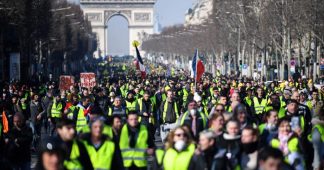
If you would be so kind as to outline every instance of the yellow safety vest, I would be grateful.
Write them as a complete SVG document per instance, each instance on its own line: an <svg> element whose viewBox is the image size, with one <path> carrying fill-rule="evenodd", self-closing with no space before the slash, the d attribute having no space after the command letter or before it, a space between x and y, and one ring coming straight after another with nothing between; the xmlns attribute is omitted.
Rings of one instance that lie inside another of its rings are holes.
<svg viewBox="0 0 324 170"><path fill-rule="evenodd" d="M167 100L164 104L164 107L162 117L163 122L165 122L167 109L168 107L168 103ZM176 115L176 119L178 119L179 115L178 114L178 110L176 102L174 102L174 111Z"/></svg>
<svg viewBox="0 0 324 170"><path fill-rule="evenodd" d="M284 107L280 107L278 114L278 117L279 119L285 116L286 111ZM264 110L265 113L271 110L273 110L273 107L271 106L266 106Z"/></svg>
<svg viewBox="0 0 324 170"><path fill-rule="evenodd" d="M244 100L248 105L249 106L251 107L252 105L252 99L249 97L245 97Z"/></svg>
<svg viewBox="0 0 324 170"><path fill-rule="evenodd" d="M143 108L143 98L141 98L138 100L139 108L139 112L141 112ZM154 123L154 119L153 115L150 115L149 119L149 123L150 123L154 124L155 122ZM140 115L139 120L140 123L142 119L142 118ZM150 107L153 107L153 104L151 103L152 106Z"/></svg>
<svg viewBox="0 0 324 170"><path fill-rule="evenodd" d="M113 132L112 127L108 125L104 125L103 131L102 133L107 136L111 139L113 138ZM80 132L81 133L90 133L91 131L90 127L88 126L84 126Z"/></svg>
<svg viewBox="0 0 324 170"><path fill-rule="evenodd" d="M264 124L259 125L258 129L259 129L260 134L263 134L263 132L266 126L266 123L262 123Z"/></svg>
<svg viewBox="0 0 324 170"><path fill-rule="evenodd" d="M324 126L323 125L315 124L317 125L313 126L312 131L312 133L308 135L308 139L311 143L312 141L312 134L315 129L317 129L319 132L321 136L321 140L323 144L324 142Z"/></svg>
<svg viewBox="0 0 324 170"><path fill-rule="evenodd" d="M82 170L83 168L79 160L78 159L80 155L80 153L78 145L76 141L77 140L74 140L72 146L71 152L69 158L69 159L64 161L64 165L65 169L72 170Z"/></svg>
<svg viewBox="0 0 324 170"><path fill-rule="evenodd" d="M101 147L97 151L92 144L90 144L86 141L84 141L84 144L87 151L90 157L91 162L95 170L110 170L111 168L112 161L115 150L115 146L114 142L107 140L105 140Z"/></svg>
<svg viewBox="0 0 324 170"><path fill-rule="evenodd" d="M148 139L148 131L144 125L140 125L140 129L139 132L135 146L135 148L131 148L129 145L129 139L128 128L127 124L123 126L120 137L120 141L119 143L123 159L124 167L128 167L132 166L133 162L137 167L145 167L147 166L146 155L146 151L148 147L147 141Z"/></svg>
<svg viewBox="0 0 324 170"><path fill-rule="evenodd" d="M163 160L163 164L164 170L187 170L189 166L190 162L191 159L194 152L191 151L187 148L186 150L179 152L172 148L169 148L166 152Z"/></svg>
<svg viewBox="0 0 324 170"><path fill-rule="evenodd" d="M264 109L265 108L267 104L267 100L266 99L262 99L261 103L260 104L257 97L255 97L253 98L255 113L258 114L262 114Z"/></svg>
<svg viewBox="0 0 324 170"><path fill-rule="evenodd" d="M204 128L206 128L207 123L207 119L203 113L201 112L199 112L201 119L202 117ZM185 120L189 115L189 113L187 110L183 115L180 122L180 125L183 125Z"/></svg>
<svg viewBox="0 0 324 170"><path fill-rule="evenodd" d="M288 140L288 148L289 154L285 156L285 160L288 164L289 163L288 160L288 155L291 153L296 152L300 152L299 147L299 141L297 137L293 137ZM279 139L275 138L276 139L272 139L270 142L271 147L278 149L280 149L280 143Z"/></svg>
<svg viewBox="0 0 324 170"><path fill-rule="evenodd" d="M76 128L77 132L80 132L81 131L83 127L87 126L87 121L85 115L84 117L84 112L82 108L79 107L77 119L76 124Z"/></svg>
<svg viewBox="0 0 324 170"><path fill-rule="evenodd" d="M62 107L63 109L62 103L58 103L58 105L56 101L54 98L53 104L51 110L51 117L56 118L61 118L62 114L61 116Z"/></svg>
<svg viewBox="0 0 324 170"><path fill-rule="evenodd" d="M306 104L311 112L312 108L313 110L313 105L311 101L307 101Z"/></svg>
<svg viewBox="0 0 324 170"><path fill-rule="evenodd" d="M109 107L108 110L108 114L106 115L111 116L112 116L112 111L113 113L112 108Z"/></svg>
<svg viewBox="0 0 324 170"><path fill-rule="evenodd" d="M136 111L136 103L137 103L135 99L132 103L127 101L126 102L126 109L127 107L126 111L127 113L131 111Z"/></svg>
<svg viewBox="0 0 324 170"><path fill-rule="evenodd" d="M183 103L186 103L188 98L189 93L188 92L186 89L181 90L183 91Z"/></svg>
<svg viewBox="0 0 324 170"><path fill-rule="evenodd" d="M67 113L67 118L73 120L73 117L74 111L76 107L77 106L71 105L73 106L70 106L68 110L70 111Z"/></svg>
<svg viewBox="0 0 324 170"><path fill-rule="evenodd" d="M165 152L163 149L156 149L155 151L155 155L158 166L162 166L163 160L163 159Z"/></svg>

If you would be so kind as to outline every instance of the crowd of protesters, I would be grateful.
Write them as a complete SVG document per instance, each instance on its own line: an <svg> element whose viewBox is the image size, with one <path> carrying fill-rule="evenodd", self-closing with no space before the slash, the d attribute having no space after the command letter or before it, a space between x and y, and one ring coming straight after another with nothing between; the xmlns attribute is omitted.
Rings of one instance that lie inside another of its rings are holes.
<svg viewBox="0 0 324 170"><path fill-rule="evenodd" d="M53 82L34 84L27 84L18 82L2 84L2 93L0 101L1 116L0 155L0 169L31 169L31 157L33 153L38 155L36 169L125 169L134 170L138 169L191 170L209 169L214 170L256 170L293 169L300 170L307 169L322 170L324 166L324 111L323 107L324 95L324 86L316 89L311 79L299 79L265 84L265 82L219 76L215 77L205 75L196 85L193 79L182 75L169 77L148 75L145 79L130 77L113 77L91 88L80 87L78 83L68 89L64 90L58 88L58 82ZM162 142L163 146L157 146L158 141Z"/></svg>

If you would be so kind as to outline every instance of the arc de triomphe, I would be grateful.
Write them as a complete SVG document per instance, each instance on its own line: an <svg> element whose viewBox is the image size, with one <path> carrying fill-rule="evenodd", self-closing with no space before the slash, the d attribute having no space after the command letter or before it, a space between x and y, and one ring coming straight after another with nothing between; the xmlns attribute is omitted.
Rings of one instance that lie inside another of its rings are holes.
<svg viewBox="0 0 324 170"><path fill-rule="evenodd" d="M131 43L135 40L140 42L143 35L149 34L153 34L154 26L154 8L153 10L156 0L80 0L80 3L85 15L91 23L93 32L96 33L98 45L97 50L97 55L105 56L109 54L108 43L108 37L107 33L108 23L109 19L116 15L122 16L128 21L129 29L129 49L130 55L135 55L136 53L134 48Z"/></svg>

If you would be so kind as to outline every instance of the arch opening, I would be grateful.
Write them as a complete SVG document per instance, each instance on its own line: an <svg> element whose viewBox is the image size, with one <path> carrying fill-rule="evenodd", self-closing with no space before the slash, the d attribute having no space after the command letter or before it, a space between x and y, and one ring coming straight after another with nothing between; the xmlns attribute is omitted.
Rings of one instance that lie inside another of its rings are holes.
<svg viewBox="0 0 324 170"><path fill-rule="evenodd" d="M106 23L107 29L106 40L107 38L106 44L107 42L107 54L109 55L116 56L120 56L129 55L130 51L129 50L129 43L130 45L129 38L129 23L128 18L121 14L114 14L108 19Z"/></svg>

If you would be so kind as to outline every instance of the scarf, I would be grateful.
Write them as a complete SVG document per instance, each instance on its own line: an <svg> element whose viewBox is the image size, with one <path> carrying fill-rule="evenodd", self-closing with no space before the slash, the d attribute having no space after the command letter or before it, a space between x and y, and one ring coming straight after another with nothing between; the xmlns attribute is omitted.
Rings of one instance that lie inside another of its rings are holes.
<svg viewBox="0 0 324 170"><path fill-rule="evenodd" d="M278 136L280 143L280 147L279 145L280 150L285 154L283 155L288 155L289 151L288 145L288 141L291 137L293 134L292 132L287 135L287 136L279 134Z"/></svg>

